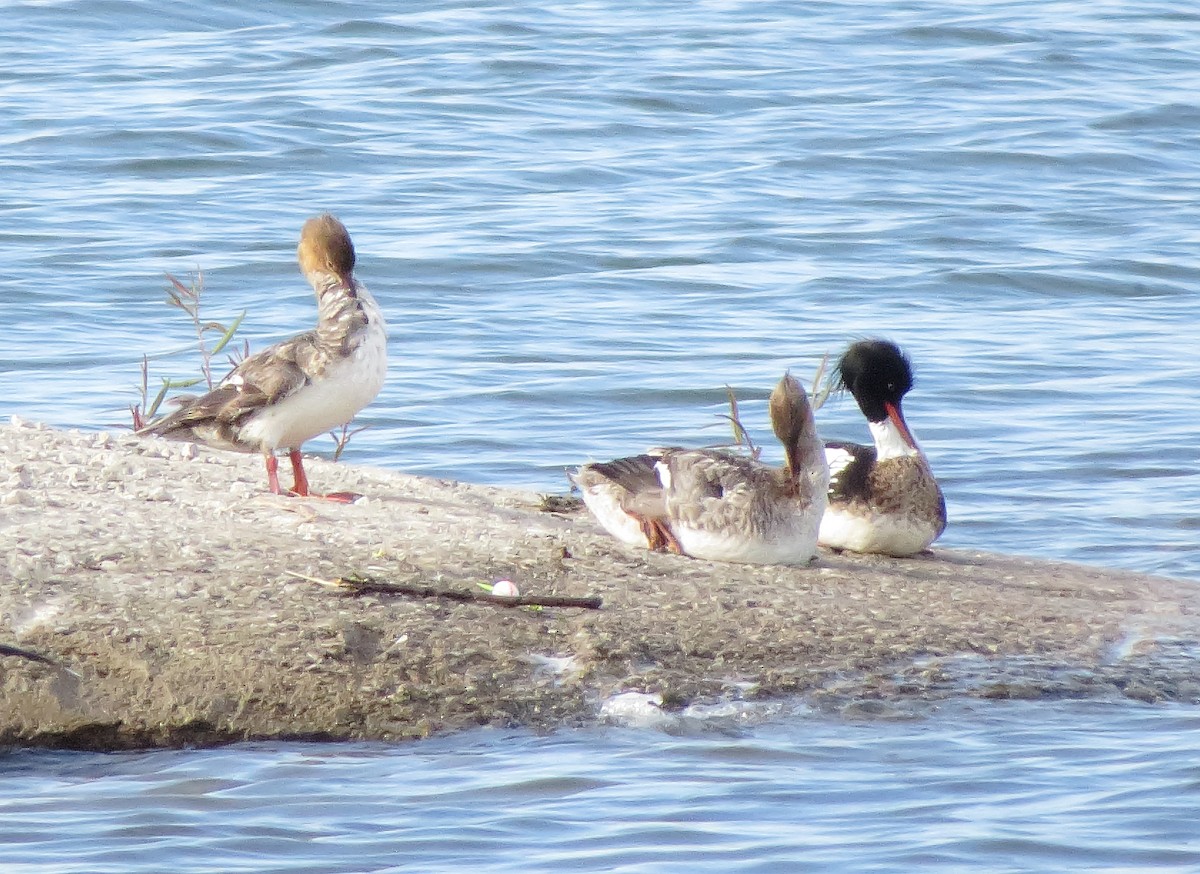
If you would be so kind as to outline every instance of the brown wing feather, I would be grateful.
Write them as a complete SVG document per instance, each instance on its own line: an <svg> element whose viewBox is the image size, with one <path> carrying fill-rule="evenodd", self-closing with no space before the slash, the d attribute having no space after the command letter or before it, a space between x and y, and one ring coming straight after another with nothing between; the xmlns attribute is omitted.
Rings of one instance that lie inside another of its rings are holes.
<svg viewBox="0 0 1200 874"><path fill-rule="evenodd" d="M326 363L315 331L309 331L270 347L244 360L215 389L201 396L188 399L180 409L141 429L138 434L152 434L172 439L193 440L221 448L254 451L261 447L243 444L239 438L240 428L247 419L265 407L287 397L309 383Z"/></svg>
<svg viewBox="0 0 1200 874"><path fill-rule="evenodd" d="M632 492L648 491L661 489L655 466L657 459L650 455L642 455L619 458L608 462L590 463L588 467L615 483Z"/></svg>
<svg viewBox="0 0 1200 874"><path fill-rule="evenodd" d="M831 471L829 498L831 504L854 507L867 514L931 521L935 531L934 537L940 536L946 526L946 509L944 496L924 456L907 456L878 461L876 447L844 442L829 442L825 446L848 453L850 459L835 473Z"/></svg>
<svg viewBox="0 0 1200 874"><path fill-rule="evenodd" d="M665 513L662 487L655 468L657 459L650 455L639 455L586 465L585 469L592 472L589 476L599 475L603 479L621 489L619 503L624 510L643 517L654 518L662 517Z"/></svg>
<svg viewBox="0 0 1200 874"><path fill-rule="evenodd" d="M316 331L309 331L270 347L244 361L223 381L223 385L239 385L248 392L260 394L266 404L276 403L308 384L322 371L327 362L328 354L322 351Z"/></svg>

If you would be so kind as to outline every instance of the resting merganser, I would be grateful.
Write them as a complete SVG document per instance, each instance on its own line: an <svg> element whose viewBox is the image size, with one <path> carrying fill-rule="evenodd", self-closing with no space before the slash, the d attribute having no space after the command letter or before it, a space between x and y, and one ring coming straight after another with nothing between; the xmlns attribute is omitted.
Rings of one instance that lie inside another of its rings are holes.
<svg viewBox="0 0 1200 874"><path fill-rule="evenodd" d="M883 340L865 340L852 344L840 358L836 372L836 388L849 390L867 420L875 446L838 442L826 443L826 456L830 470L829 502L820 526L819 545L841 550L906 557L924 550L945 530L947 518L944 497L929 464L904 419L900 402L913 385L912 364L896 344Z"/></svg>
<svg viewBox="0 0 1200 874"><path fill-rule="evenodd" d="M778 469L747 457L722 450L666 448L605 463L586 464L570 477L580 487L584 502L607 531L626 544L704 559L759 564L807 564L813 559L828 486L828 470L806 391L794 377L786 373L769 398L771 426L785 449L785 465Z"/></svg>
<svg viewBox="0 0 1200 874"><path fill-rule="evenodd" d="M287 448L295 477L291 495L311 496L300 450L303 442L345 424L376 397L383 384L387 369L386 325L375 299L353 275L356 254L346 227L332 215L326 214L309 219L303 227L297 251L300 269L315 290L318 306L318 327L274 345L242 361L213 391L186 401L180 409L142 429L138 433L199 442L218 448L264 453L270 491L280 495L276 449ZM328 495L339 500L351 499L345 495Z"/></svg>

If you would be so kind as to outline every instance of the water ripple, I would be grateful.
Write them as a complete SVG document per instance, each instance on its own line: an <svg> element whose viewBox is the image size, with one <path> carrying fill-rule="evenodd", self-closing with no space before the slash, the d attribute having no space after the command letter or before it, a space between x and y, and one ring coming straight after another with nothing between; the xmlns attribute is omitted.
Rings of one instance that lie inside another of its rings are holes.
<svg viewBox="0 0 1200 874"><path fill-rule="evenodd" d="M1060 702L942 705L915 720L848 723L795 715L737 739L705 732L664 739L643 731L565 732L545 738L494 730L406 747L256 744L211 751L122 756L38 754L38 784L21 775L35 754L13 753L6 758L0 839L7 861L21 871L151 871L168 858L176 871L229 870L287 871L418 870L560 871L564 870L761 871L820 866L850 871L890 869L957 870L966 863L989 870L1188 869L1200 863L1189 822L1200 798L1199 759L1189 737L1200 725L1195 709ZM33 825L53 816L53 831Z"/></svg>
<svg viewBox="0 0 1200 874"><path fill-rule="evenodd" d="M565 466L664 444L723 440L726 384L736 388L746 425L777 461L766 425L765 394L787 367L805 379L854 336L889 335L910 349L919 381L905 408L946 489L951 521L945 545L1017 552L1200 578L1200 488L1195 419L1200 267L1194 205L1200 197L1199 15L1174 4L954 3L606 2L530 8L464 0L443 4L55 0L6 6L8 64L0 73L0 169L4 171L0 412L86 429L123 426L148 353L154 378L194 371L192 328L164 303L165 275L203 272L207 317L227 322L246 310L242 333L256 348L310 326L313 298L294 266L295 234L306 215L331 208L354 233L361 277L381 300L393 332L389 381L344 457L419 473L561 491ZM910 725L821 728L741 742L694 737L649 744L643 735L481 738L479 742L391 751L291 747L133 757L7 756L0 857L10 871L212 870L439 870L713 870L1121 867L1180 871L1200 867L1187 827L1197 803L1192 715L1179 711L1053 709ZM842 396L819 413L826 437L863 440L868 433L852 402Z"/></svg>

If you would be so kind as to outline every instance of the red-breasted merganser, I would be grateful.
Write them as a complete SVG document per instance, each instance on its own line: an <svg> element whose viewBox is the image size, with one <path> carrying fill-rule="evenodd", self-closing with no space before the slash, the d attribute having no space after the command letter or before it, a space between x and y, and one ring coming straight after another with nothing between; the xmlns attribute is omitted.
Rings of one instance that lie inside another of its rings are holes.
<svg viewBox="0 0 1200 874"><path fill-rule="evenodd" d="M311 495L299 448L305 441L345 424L376 397L383 385L387 369L386 325L375 299L353 275L356 254L346 227L332 215L326 214L309 219L303 227L297 251L301 271L313 286L318 304L318 326L245 359L211 392L189 400L178 410L137 432L199 442L218 448L264 453L270 491L280 495L276 449L287 448L295 477L291 495ZM345 500L344 494L327 497Z"/></svg>
<svg viewBox="0 0 1200 874"><path fill-rule="evenodd" d="M854 342L842 356L837 366L837 388L849 390L866 418L874 440L874 447L833 441L825 444L830 473L829 501L820 527L819 544L838 550L906 556L925 550L946 528L945 500L928 462L907 425L902 412L901 400L914 384L911 363L895 343L879 339Z"/></svg>
<svg viewBox="0 0 1200 874"><path fill-rule="evenodd" d="M796 379L786 373L769 398L771 424L786 453L784 468L775 468L741 455L714 449L657 449L643 455L584 465L570 477L581 489L584 502L607 531L626 544L711 560L760 564L808 564L815 555L818 529L826 503L828 471L806 392Z"/></svg>

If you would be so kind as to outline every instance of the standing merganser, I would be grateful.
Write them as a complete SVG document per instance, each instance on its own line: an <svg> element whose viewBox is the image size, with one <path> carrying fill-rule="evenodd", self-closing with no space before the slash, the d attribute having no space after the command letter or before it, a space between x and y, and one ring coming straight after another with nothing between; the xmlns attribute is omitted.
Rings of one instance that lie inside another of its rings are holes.
<svg viewBox="0 0 1200 874"><path fill-rule="evenodd" d="M820 527L819 544L834 549L905 557L924 550L946 529L945 499L927 460L906 423L901 408L902 397L913 387L912 364L896 344L883 340L866 340L853 343L840 358L836 372L836 388L849 390L867 420L875 446L836 442L826 443L826 456L830 470L829 502Z"/></svg>
<svg viewBox="0 0 1200 874"><path fill-rule="evenodd" d="M813 559L828 486L828 469L806 392L795 378L786 373L769 398L771 426L785 449L785 465L778 469L744 456L721 450L666 448L609 462L584 465L570 477L581 489L584 502L607 531L626 544L711 560L760 564L807 564Z"/></svg>
<svg viewBox="0 0 1200 874"><path fill-rule="evenodd" d="M354 278L355 251L346 227L332 215L326 214L309 219L303 227L297 251L300 268L314 289L318 304L318 327L274 345L242 361L217 387L205 395L187 400L179 410L141 429L138 433L199 442L218 448L264 453L270 491L281 495L275 450L287 448L295 477L291 495L311 496L299 449L305 441L345 424L376 397L384 382L387 365L385 321L373 296ZM352 499L344 495L328 495L339 500Z"/></svg>

